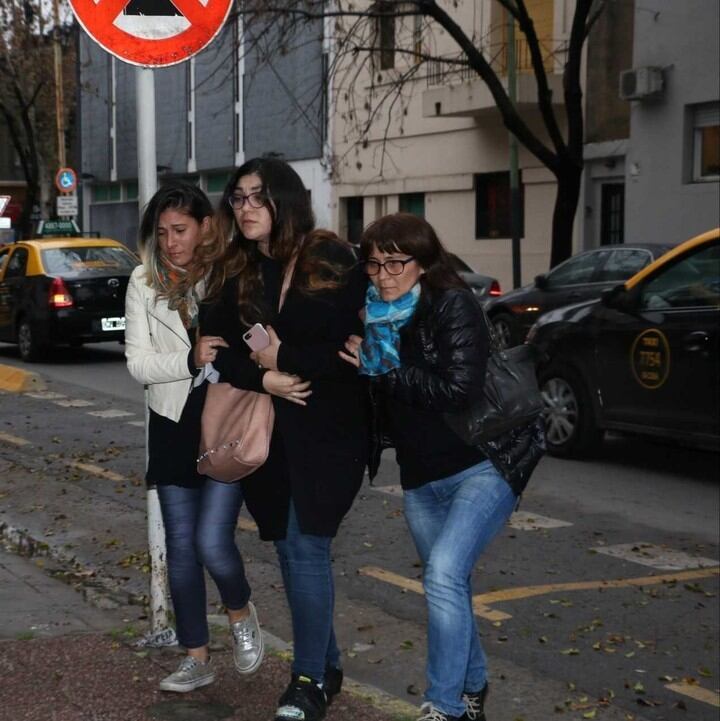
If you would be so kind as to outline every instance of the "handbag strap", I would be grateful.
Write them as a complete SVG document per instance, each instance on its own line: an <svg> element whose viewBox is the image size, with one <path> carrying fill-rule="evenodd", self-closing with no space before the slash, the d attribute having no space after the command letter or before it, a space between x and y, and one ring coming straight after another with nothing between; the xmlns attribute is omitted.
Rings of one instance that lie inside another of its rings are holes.
<svg viewBox="0 0 720 721"><path fill-rule="evenodd" d="M490 342L489 345L489 354L496 353L502 351L503 349L500 344L493 325L490 321L484 309L478 300L474 298L479 314L482 318L487 330Z"/></svg>

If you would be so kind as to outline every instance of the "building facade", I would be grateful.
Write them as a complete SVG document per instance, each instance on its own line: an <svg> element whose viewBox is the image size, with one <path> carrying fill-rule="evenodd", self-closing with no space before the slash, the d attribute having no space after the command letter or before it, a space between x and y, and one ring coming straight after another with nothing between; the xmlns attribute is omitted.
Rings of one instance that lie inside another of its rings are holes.
<svg viewBox="0 0 720 721"><path fill-rule="evenodd" d="M251 32L243 33L238 19L231 19L210 46L194 58L175 66L155 70L157 167L159 184L169 177L179 177L198 184L217 202L233 169L254 156L269 155L283 158L294 166L311 192L319 223L329 225L330 187L323 161L327 122L324 95L326 66L322 22L305 25L291 38L284 38L285 53L267 53L266 48L281 43L270 28L254 28L262 38L255 43ZM115 238L135 248L139 215L138 201L135 67L113 58L83 33L80 42L80 82L82 222L84 228Z"/></svg>

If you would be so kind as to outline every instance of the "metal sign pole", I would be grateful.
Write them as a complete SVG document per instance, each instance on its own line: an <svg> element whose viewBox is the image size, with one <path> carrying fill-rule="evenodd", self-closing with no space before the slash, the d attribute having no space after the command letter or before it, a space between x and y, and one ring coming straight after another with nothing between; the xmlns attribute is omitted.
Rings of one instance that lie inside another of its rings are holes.
<svg viewBox="0 0 720 721"><path fill-rule="evenodd" d="M176 644L175 631L170 627L165 536L157 489L151 486L147 492L148 545L151 569L150 588L150 634L137 645L160 646ZM155 96L153 69L138 67L136 73L137 143L138 165L138 198L140 215L157 190ZM147 388L145 393L146 467L147 463L148 419Z"/></svg>

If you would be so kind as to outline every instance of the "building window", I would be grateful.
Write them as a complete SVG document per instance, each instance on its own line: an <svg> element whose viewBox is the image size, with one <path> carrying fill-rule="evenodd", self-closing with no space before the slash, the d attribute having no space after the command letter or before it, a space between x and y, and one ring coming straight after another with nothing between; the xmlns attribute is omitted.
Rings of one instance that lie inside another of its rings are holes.
<svg viewBox="0 0 720 721"><path fill-rule="evenodd" d="M511 206L510 175L509 171L492 173L479 174L475 176L476 212L476 224L475 235L476 239L497 238L506 238L511 236ZM524 188L520 180L520 236L524 236Z"/></svg>
<svg viewBox="0 0 720 721"><path fill-rule="evenodd" d="M425 193L406 193L399 195L399 211L413 214L423 218L425 217Z"/></svg>
<svg viewBox="0 0 720 721"><path fill-rule="evenodd" d="M206 181L208 194L219 194L224 192L226 186L229 181L231 176L231 172L221 172L208 174Z"/></svg>
<svg viewBox="0 0 720 721"><path fill-rule="evenodd" d="M139 193L139 187L137 181L129 181L125 184L126 192L126 198L128 201L137 200Z"/></svg>
<svg viewBox="0 0 720 721"><path fill-rule="evenodd" d="M377 21L377 25L378 57L381 70L392 69L395 64L395 20L393 3L384 0L375 4L375 10L378 14Z"/></svg>
<svg viewBox="0 0 720 721"><path fill-rule="evenodd" d="M351 244L359 245L364 226L364 199L361 195L356 197L349 197L344 199L345 205L345 219L347 231L347 239Z"/></svg>
<svg viewBox="0 0 720 721"><path fill-rule="evenodd" d="M716 181L720 180L720 102L697 105L693 110L693 181L698 182Z"/></svg>
<svg viewBox="0 0 720 721"><path fill-rule="evenodd" d="M93 200L96 203L111 202L118 202L122 200L121 185L119 184L109 184L98 184L93 186Z"/></svg>

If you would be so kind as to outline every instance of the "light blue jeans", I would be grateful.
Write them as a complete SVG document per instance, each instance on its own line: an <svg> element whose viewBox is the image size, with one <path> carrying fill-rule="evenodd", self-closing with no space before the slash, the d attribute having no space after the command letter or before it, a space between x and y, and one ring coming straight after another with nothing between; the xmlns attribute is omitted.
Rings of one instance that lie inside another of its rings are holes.
<svg viewBox="0 0 720 721"><path fill-rule="evenodd" d="M424 699L446 714L460 716L465 712L462 693L481 691L487 680L486 659L475 623L472 606L471 576L474 565L483 551L506 523L516 504L516 495L489 461L484 461L459 473L404 492L405 515L424 569L423 583L428 607L427 689Z"/></svg>

